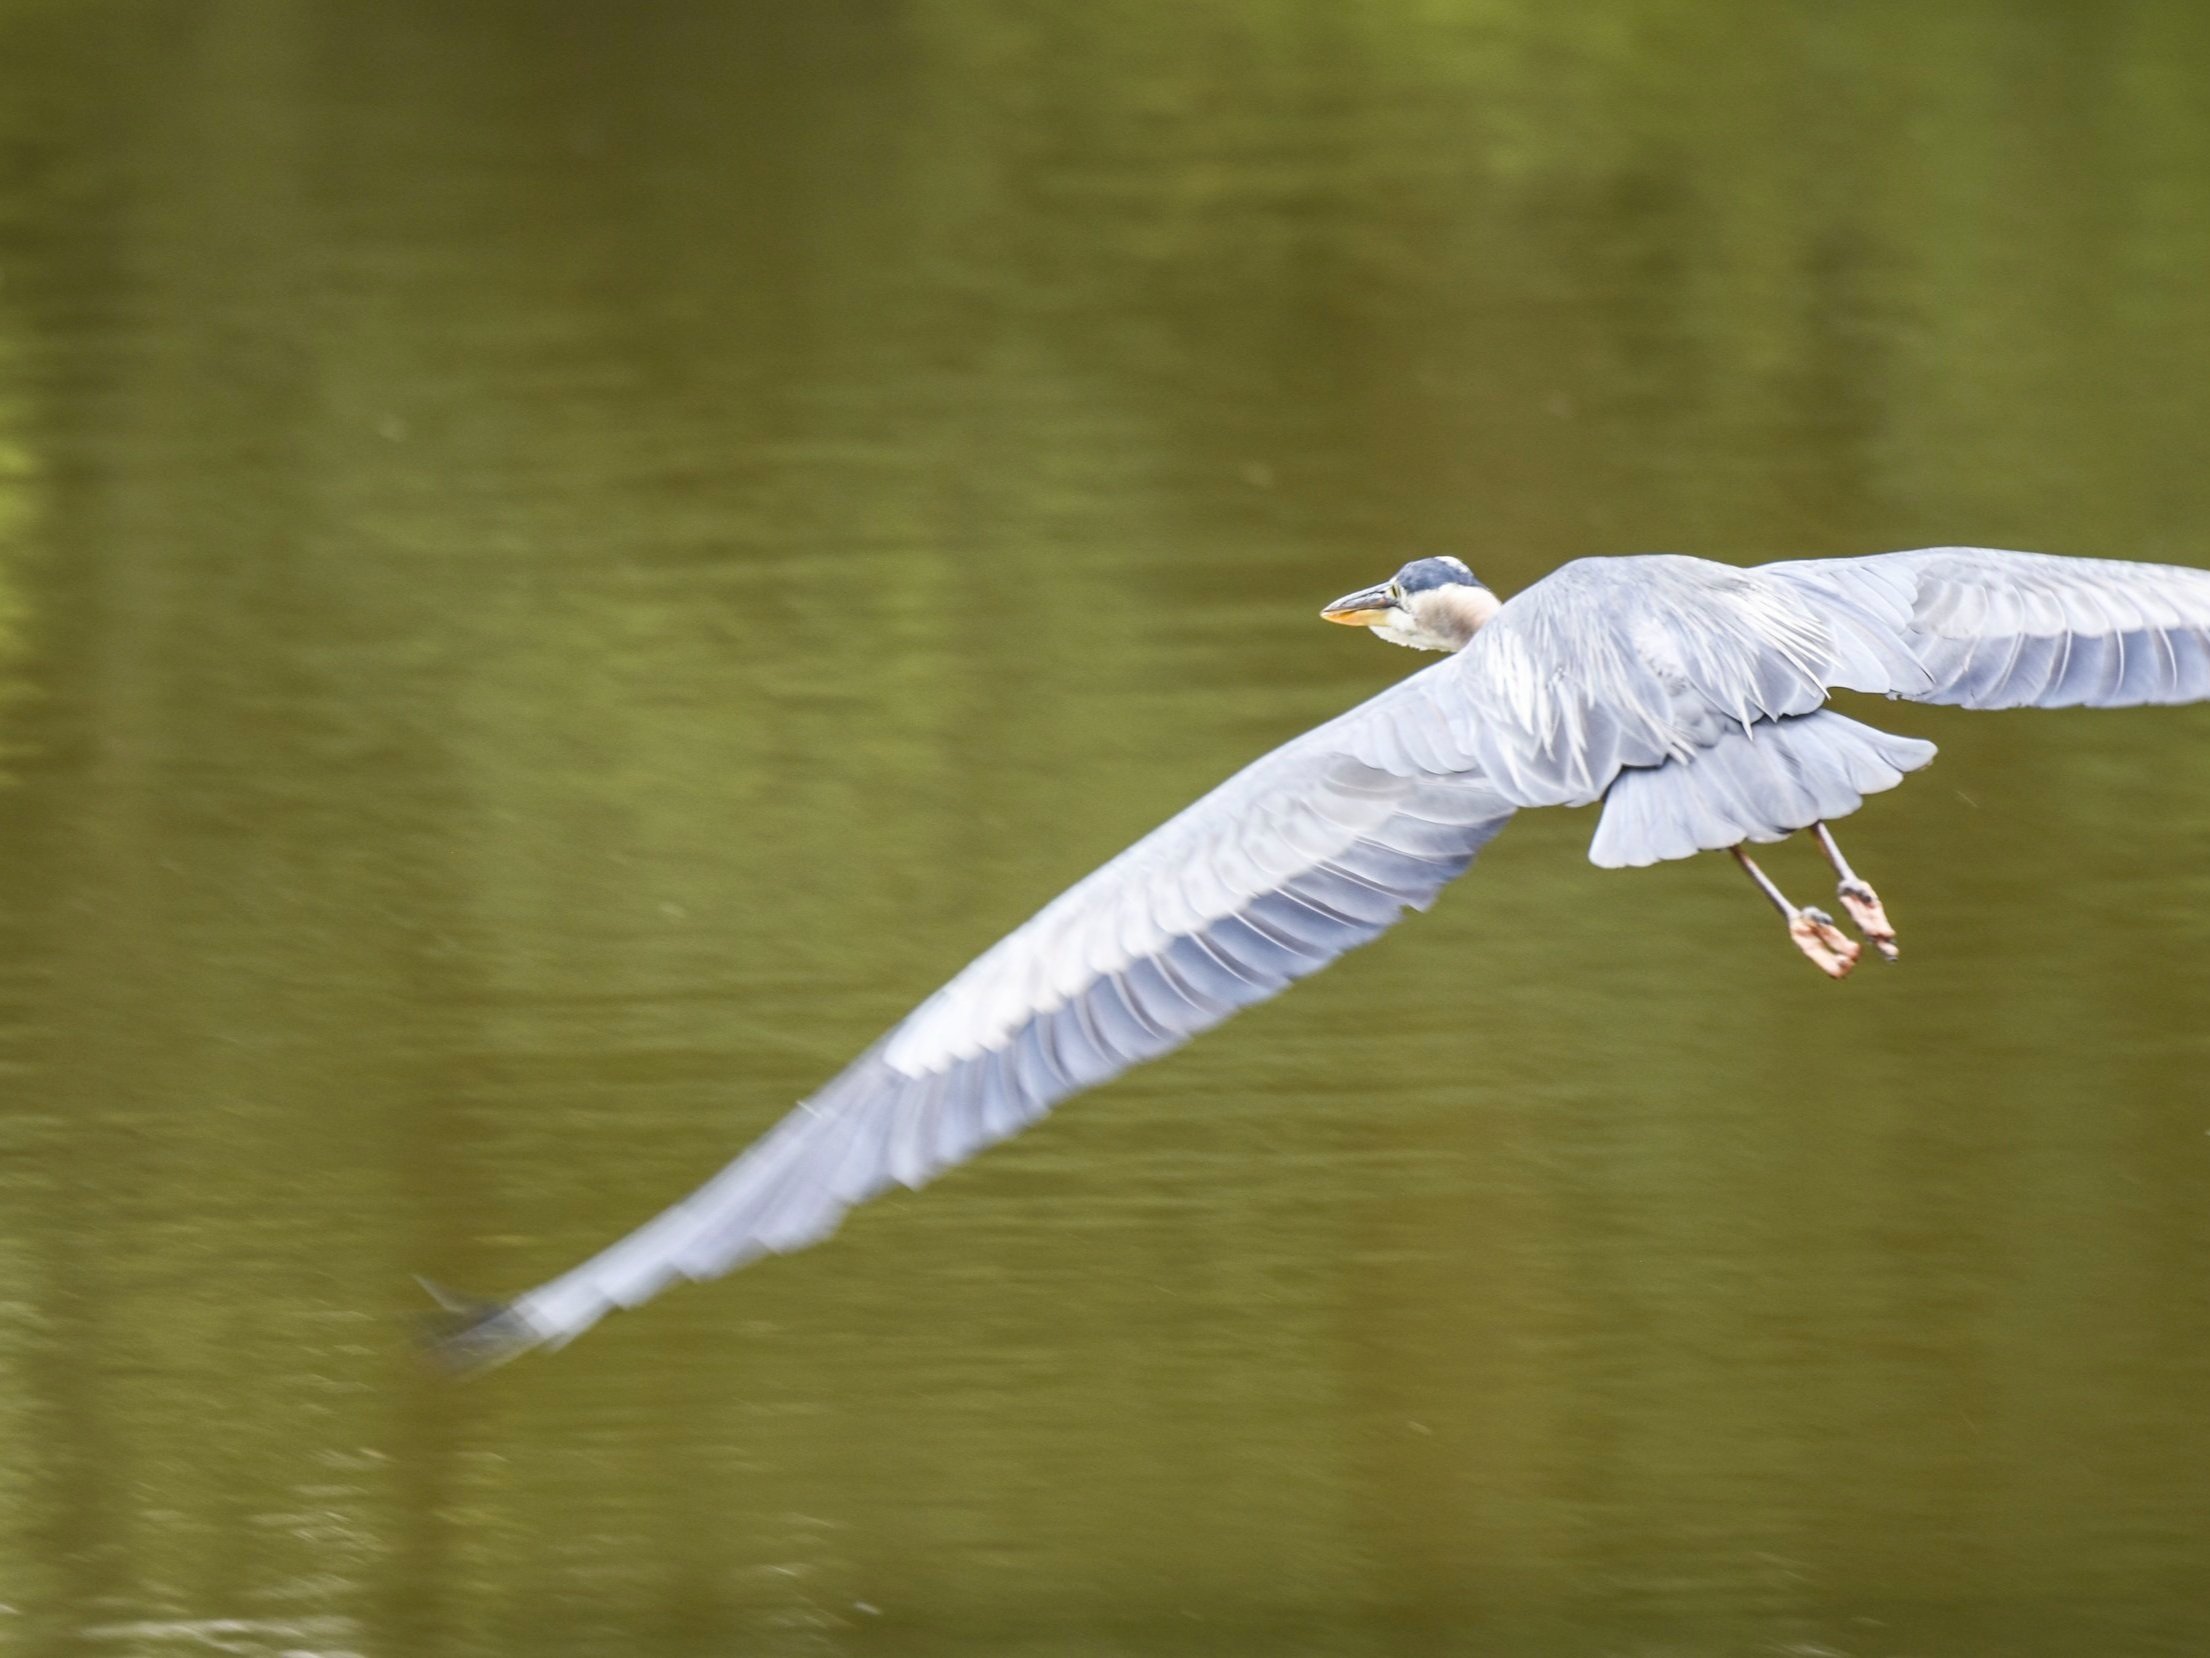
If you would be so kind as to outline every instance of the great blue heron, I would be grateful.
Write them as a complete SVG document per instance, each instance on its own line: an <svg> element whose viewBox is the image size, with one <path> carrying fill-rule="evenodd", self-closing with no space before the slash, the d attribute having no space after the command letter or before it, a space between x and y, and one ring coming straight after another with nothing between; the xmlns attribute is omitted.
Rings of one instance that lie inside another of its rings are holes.
<svg viewBox="0 0 2210 1658"><path fill-rule="evenodd" d="M462 1307L446 1351L470 1364L573 1338L613 1308L637 1305L677 1278L701 1279L823 1239L847 1209L897 1182L912 1188L1034 1120L1058 1101L1170 1049L1425 907L1520 807L1605 803L1589 854L1599 866L1643 865L1707 850L1729 850L1784 915L1796 945L1838 980L1860 952L1822 911L1794 906L1741 850L1809 828L1836 869L1841 903L1866 938L1892 959L1896 940L1876 894L1849 869L1825 824L1933 759L1933 744L1876 730L1823 706L1834 688L1975 708L2178 703L2210 698L2210 571L1968 548L1942 548L1742 569L1670 554L1576 560L1503 602L1455 558L1423 558L1321 612L1397 643L1451 655L1262 758L1067 891L961 972L694 1194L578 1267L501 1306Z"/></svg>

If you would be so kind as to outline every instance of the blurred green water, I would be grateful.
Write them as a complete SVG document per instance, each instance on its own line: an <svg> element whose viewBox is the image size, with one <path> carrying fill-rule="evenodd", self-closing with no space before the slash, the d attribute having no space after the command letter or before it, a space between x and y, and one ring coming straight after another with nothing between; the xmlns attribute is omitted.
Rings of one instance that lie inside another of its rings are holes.
<svg viewBox="0 0 2210 1658"><path fill-rule="evenodd" d="M1622 877L1585 864L1586 814L1519 822L1432 916L916 1197L868 1209L830 1247L661 1302L567 1352L455 1389L405 1351L412 1272L513 1289L566 1265L688 1187L1006 926L1248 757L1416 665L1310 614L1415 551L1457 551L1506 591L1581 553L1672 547L1743 560L1963 540L2210 564L2210 16L2189 5L991 5L0 4L0 1653L1859 1654L2195 1653L2210 1643L2209 710L1994 717L1883 709L1946 753L1846 836L1904 925L1908 964L1833 988L1805 969L1720 859Z"/></svg>

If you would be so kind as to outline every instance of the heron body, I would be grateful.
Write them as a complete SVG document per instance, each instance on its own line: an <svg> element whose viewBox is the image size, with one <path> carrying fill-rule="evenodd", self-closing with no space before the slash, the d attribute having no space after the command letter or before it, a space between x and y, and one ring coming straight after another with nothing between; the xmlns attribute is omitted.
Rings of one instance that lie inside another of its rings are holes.
<svg viewBox="0 0 2210 1658"><path fill-rule="evenodd" d="M473 1364L573 1338L613 1308L636 1305L676 1279L703 1279L825 1238L848 1208L898 1183L912 1188L1035 1120L1060 1100L1172 1048L1426 907L1520 808L1602 804L1590 858L1611 868L1728 850L1781 911L1799 948L1833 978L1848 974L1860 950L1822 911L1794 907L1741 849L1810 829L1837 871L1840 901L1866 939L1892 960L1896 937L1877 896L1848 866L1826 825L1933 760L1934 745L1857 722L1826 705L1834 689L1975 708L2113 706L2210 700L2210 571L1964 547L1740 568L1674 555L1579 559L1502 602L1457 559L1421 559L1322 614L1447 657L1265 756L1068 890L962 971L702 1188L578 1267L506 1304L468 1313L446 1340L452 1356Z"/></svg>

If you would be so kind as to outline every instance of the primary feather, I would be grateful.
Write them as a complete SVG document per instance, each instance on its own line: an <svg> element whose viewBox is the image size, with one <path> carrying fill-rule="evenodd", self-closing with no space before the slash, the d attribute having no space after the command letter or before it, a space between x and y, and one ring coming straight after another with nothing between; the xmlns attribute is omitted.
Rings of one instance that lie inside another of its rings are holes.
<svg viewBox="0 0 2210 1658"><path fill-rule="evenodd" d="M828 1235L848 1208L897 1183L913 1188L1025 1126L1062 1099L1171 1048L1378 935L1409 908L1425 908L1506 822L1514 808L1471 768L1430 769L1404 755L1400 737L1422 722L1402 685L1266 756L1079 883L964 970L704 1187L598 1256L457 1332L458 1353L469 1359L572 1338L613 1308L636 1305L675 1279L714 1277L765 1253L795 1250Z"/></svg>

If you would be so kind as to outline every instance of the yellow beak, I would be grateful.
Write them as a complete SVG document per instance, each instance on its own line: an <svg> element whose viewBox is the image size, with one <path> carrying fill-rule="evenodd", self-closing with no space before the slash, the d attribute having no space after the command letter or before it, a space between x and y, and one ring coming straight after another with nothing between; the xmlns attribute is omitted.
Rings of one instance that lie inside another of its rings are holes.
<svg viewBox="0 0 2210 1658"><path fill-rule="evenodd" d="M1319 614L1325 621L1351 626L1367 626L1383 620L1388 613L1401 608L1385 583L1341 597L1325 607Z"/></svg>

